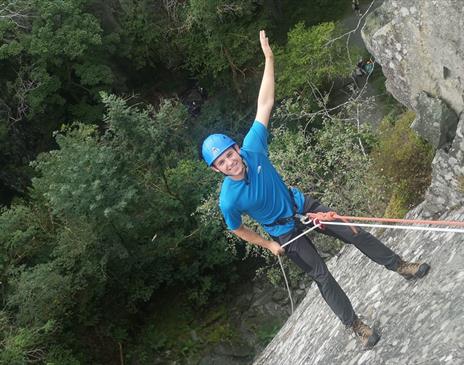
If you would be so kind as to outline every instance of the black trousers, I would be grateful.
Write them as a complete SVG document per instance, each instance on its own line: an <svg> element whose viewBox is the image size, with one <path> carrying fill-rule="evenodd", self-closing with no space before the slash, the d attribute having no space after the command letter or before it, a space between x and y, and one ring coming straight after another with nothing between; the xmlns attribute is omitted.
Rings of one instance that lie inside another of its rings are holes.
<svg viewBox="0 0 464 365"><path fill-rule="evenodd" d="M350 301L345 293L330 273L324 261L318 253L310 239L305 236L303 236L284 248L288 257L305 272L309 274L316 283L320 291L322 296L331 309L339 318L344 325L351 325L356 317L354 310ZM346 243L352 244L364 254L377 263L384 266L388 269L395 270L399 263L400 257L375 237L369 233L356 226L357 235L347 226L327 226L322 230L317 229L317 231L339 239ZM308 196L305 196L304 207L304 213L313 212L327 212L332 210ZM277 241L282 245L284 244L302 232L303 227L299 226L291 232L277 237Z"/></svg>

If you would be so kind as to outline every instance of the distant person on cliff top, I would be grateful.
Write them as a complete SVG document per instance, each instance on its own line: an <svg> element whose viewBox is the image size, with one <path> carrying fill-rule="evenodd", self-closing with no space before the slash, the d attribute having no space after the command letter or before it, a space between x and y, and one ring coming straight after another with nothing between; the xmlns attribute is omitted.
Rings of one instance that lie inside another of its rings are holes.
<svg viewBox="0 0 464 365"><path fill-rule="evenodd" d="M355 13L359 16L361 16L361 12L360 7L359 0L352 0L352 8Z"/></svg>
<svg viewBox="0 0 464 365"><path fill-rule="evenodd" d="M248 242L268 249L275 255L285 255L314 279L322 296L331 309L344 325L350 327L366 347L374 346L380 338L379 334L361 321L356 314L348 297L328 270L325 263L308 237L303 236L284 248L280 247L302 232L302 227L294 215L315 212L332 212L329 208L297 189L287 187L268 158L268 125L274 102L274 57L264 31L260 31L261 47L265 57L265 66L257 103L257 112L254 122L244 139L242 147L225 134L214 134L207 137L202 144L202 157L212 170L225 175L220 194L219 204L227 226L235 235ZM357 228L342 226L328 226L323 230L318 229L318 232L341 239L345 243L352 244L372 260L388 269L396 272L408 279L424 277L430 268L427 263L412 263L403 261L398 255L369 233ZM264 238L242 224L242 214L247 214L261 224L272 239Z"/></svg>

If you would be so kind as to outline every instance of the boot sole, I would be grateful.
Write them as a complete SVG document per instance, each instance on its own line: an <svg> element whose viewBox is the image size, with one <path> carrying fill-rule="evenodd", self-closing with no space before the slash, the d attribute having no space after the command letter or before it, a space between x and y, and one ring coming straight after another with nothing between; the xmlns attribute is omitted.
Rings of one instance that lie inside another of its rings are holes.
<svg viewBox="0 0 464 365"><path fill-rule="evenodd" d="M417 278L421 278L425 276L429 271L431 266L425 263L424 263L419 266L418 270L414 276Z"/></svg>
<svg viewBox="0 0 464 365"><path fill-rule="evenodd" d="M371 348L375 346L378 342L380 339L380 335L376 333L375 333L369 337L366 346L366 348Z"/></svg>

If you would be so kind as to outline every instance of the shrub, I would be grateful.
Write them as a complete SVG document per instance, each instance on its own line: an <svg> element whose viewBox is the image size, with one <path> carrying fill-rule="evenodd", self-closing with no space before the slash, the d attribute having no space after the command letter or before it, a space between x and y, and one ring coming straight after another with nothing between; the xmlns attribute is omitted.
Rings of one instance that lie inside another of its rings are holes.
<svg viewBox="0 0 464 365"><path fill-rule="evenodd" d="M434 152L433 148L425 141L414 133L410 128L410 126L415 116L413 112L406 112L395 122L386 119L381 123L379 144L373 152L374 165L376 169L383 175L390 186L389 192L391 199L385 214L394 217L401 217L406 212L419 202L430 183L431 175L431 163L433 158Z"/></svg>
<svg viewBox="0 0 464 365"><path fill-rule="evenodd" d="M322 23L316 26L306 28L303 23L298 23L288 34L288 42L285 48L280 50L276 48L276 64L278 68L277 92L279 96L291 96L297 91L302 92L311 90L310 83L319 88L327 85L328 81L332 80L338 77L348 76L352 70L352 66L346 56L346 51L343 40L331 41L337 37L337 31L334 22Z"/></svg>

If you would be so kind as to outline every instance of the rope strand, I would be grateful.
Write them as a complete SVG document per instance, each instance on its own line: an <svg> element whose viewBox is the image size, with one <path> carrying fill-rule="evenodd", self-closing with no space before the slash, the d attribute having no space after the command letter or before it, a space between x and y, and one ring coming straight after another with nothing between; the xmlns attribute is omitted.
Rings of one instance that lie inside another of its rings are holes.
<svg viewBox="0 0 464 365"><path fill-rule="evenodd" d="M417 227L405 225L398 225L376 224L351 223L347 223L328 221L320 221L324 225L329 225L352 226L362 227L383 228L399 229L408 230L421 230L426 231L447 232L460 233L464 233L464 229L451 228L451 229L446 228L426 227Z"/></svg>
<svg viewBox="0 0 464 365"><path fill-rule="evenodd" d="M381 222L398 223L421 224L443 225L447 225L460 226L464 227L464 222L460 221L455 221L433 220L419 220L407 219L385 218L362 217L348 216L343 216L335 215L336 218L340 219L353 220L364 221Z"/></svg>
<svg viewBox="0 0 464 365"><path fill-rule="evenodd" d="M300 219L303 224L307 224L317 222L314 226L306 230L280 247L284 248L296 240L311 231L324 226L325 225L330 225L349 226L352 230L354 226L361 227L384 228L408 230L417 230L441 232L456 233L464 233L464 229L454 228L420 227L408 225L368 224L370 223L357 223L355 222L345 223L349 220L370 221L377 222L400 223L418 224L441 225L448 225L464 227L464 222L456 221L424 220L398 219L392 218L378 218L366 217L340 216L332 212L326 213L323 212L319 213L311 213L310 215L312 220L308 220ZM283 265L280 256L277 257L283 274L291 305L291 312L293 315L294 309L294 304L290 289ZM338 219L345 222L326 221L322 219Z"/></svg>
<svg viewBox="0 0 464 365"><path fill-rule="evenodd" d="M284 277L285 282L289 297L291 305L291 312L293 315L294 311L294 305L292 297L290 288L288 282L283 265L280 256L278 256L278 260Z"/></svg>

